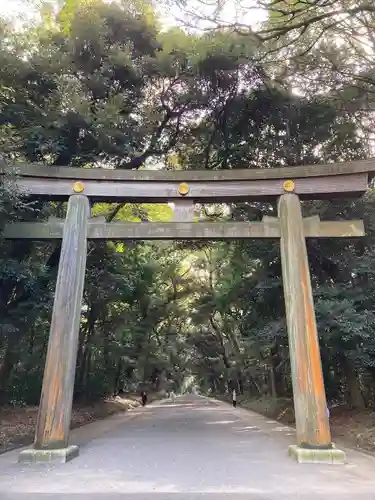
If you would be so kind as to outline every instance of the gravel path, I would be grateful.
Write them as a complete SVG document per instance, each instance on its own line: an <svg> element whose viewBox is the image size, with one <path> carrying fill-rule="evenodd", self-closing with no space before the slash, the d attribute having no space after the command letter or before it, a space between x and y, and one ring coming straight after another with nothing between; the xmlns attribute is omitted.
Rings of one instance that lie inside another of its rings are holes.
<svg viewBox="0 0 375 500"><path fill-rule="evenodd" d="M74 441L81 444L80 456L67 464L28 466L16 464L17 451L0 456L0 500L58 500L100 500L197 500L201 499L218 500L282 500L286 499L321 500L375 500L375 458L353 451L348 452L349 463L344 466L299 465L287 456L287 446L295 440L293 430L251 412L197 396L185 396L176 399L174 404L167 402L150 405L143 411L135 410L133 415L119 416L89 429L80 429L73 434Z"/></svg>

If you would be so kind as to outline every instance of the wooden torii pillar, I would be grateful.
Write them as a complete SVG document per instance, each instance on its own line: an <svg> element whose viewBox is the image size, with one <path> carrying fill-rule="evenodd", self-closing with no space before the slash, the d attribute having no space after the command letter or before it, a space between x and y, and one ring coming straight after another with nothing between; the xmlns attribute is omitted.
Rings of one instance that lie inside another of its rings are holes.
<svg viewBox="0 0 375 500"><path fill-rule="evenodd" d="M49 342L34 447L20 453L20 461L31 462L59 460L66 462L78 454L78 446L69 446L69 434L78 339L85 270L87 239L112 240L174 240L178 239L209 240L267 238L280 239L284 290L296 420L297 444L290 447L289 452L300 462L344 463L345 454L333 446L330 433L305 238L358 237L365 235L362 221L322 221L316 216L303 219L301 209L300 198L345 197L362 195L367 190L369 173L375 171L374 160L348 163L264 170L164 172L146 171L123 171L45 167L32 165L19 168L17 185L27 196L57 200L69 200L66 220L52 219L46 222L9 224L5 229L5 237L11 239L62 240L62 248L56 287ZM176 205L174 223L106 223L102 218L89 218L89 201L163 202L173 201ZM278 218L266 217L260 222L233 222L213 223L193 222L194 203L247 201L278 199Z"/></svg>

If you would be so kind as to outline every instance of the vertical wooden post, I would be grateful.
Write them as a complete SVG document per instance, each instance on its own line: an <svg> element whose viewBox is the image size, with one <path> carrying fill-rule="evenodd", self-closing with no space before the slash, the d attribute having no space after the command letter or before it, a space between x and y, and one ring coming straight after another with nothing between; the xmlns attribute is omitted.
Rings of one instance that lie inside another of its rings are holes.
<svg viewBox="0 0 375 500"><path fill-rule="evenodd" d="M193 200L185 199L175 200L174 204L173 217L173 222L189 222L194 220L194 215L195 205Z"/></svg>
<svg viewBox="0 0 375 500"><path fill-rule="evenodd" d="M76 362L86 262L87 252L87 230L90 211L89 201L87 197L80 194L70 196L63 234L61 253L56 286L45 370L35 438L34 448L38 450L55 450L67 448L70 428Z"/></svg>
<svg viewBox="0 0 375 500"><path fill-rule="evenodd" d="M297 440L298 446L304 448L327 449L332 448L321 362L308 261L300 202L298 196L293 193L286 193L280 197L278 208L279 212L281 236L281 253L283 282L289 343L296 424Z"/></svg>

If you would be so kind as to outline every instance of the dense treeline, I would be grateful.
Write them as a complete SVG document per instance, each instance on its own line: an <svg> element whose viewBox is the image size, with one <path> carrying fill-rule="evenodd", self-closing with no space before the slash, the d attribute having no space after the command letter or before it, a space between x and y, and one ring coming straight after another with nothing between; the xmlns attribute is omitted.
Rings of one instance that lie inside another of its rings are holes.
<svg viewBox="0 0 375 500"><path fill-rule="evenodd" d="M154 168L175 169L268 168L367 158L371 153L369 131L357 119L366 115L362 100L348 98L348 82L344 81L340 97L317 79L315 92L291 92L287 73L282 77L278 61L261 63L259 55L266 50L257 40L224 28L196 35L175 28L166 31L148 2L117 2L66 0L57 6L52 2L41 10L41 21L20 31L5 22L0 26L0 135L2 158L9 165L35 162L66 167L135 169ZM278 244L261 241L221 243L89 243L88 262L77 362L75 398L91 399L125 390L183 388L195 383L207 391L224 392L233 387L253 396L291 397L291 386ZM374 268L375 200L371 189L363 199L303 203L304 215L319 214L323 220L364 218L368 235L362 240L310 240L308 246L327 394L329 399L356 407L373 404L375 396ZM39 399L60 248L57 244L0 241L0 401L35 404ZM31 203L14 189L12 169L0 192L0 228L11 219L34 220L65 215L64 203ZM93 204L92 213L113 220L151 221L171 219L171 208L166 205ZM196 206L196 216L206 220L229 219L253 221L276 212L271 203L244 203L229 205Z"/></svg>

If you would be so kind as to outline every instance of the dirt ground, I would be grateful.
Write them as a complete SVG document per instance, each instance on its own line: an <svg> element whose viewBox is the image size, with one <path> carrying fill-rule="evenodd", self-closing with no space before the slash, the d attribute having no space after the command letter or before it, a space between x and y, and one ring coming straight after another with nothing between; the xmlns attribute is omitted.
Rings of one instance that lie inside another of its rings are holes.
<svg viewBox="0 0 375 500"><path fill-rule="evenodd" d="M338 406L330 409L330 422L332 435L334 442L339 443L348 447L357 448L375 454L375 409L367 409L362 411L354 410L344 406ZM291 426L295 424L292 400L273 400L269 398L264 398L253 400L238 397L238 405L242 407L247 408Z"/></svg>
<svg viewBox="0 0 375 500"><path fill-rule="evenodd" d="M0 408L0 454L20 446L31 444L34 438L34 434L37 416L38 407L26 407L22 408L16 407L4 406ZM125 396L99 401L91 404L79 405L74 405L72 416L72 428L76 428L97 420L110 416L116 413L123 412L140 405L140 399L138 395L127 395Z"/></svg>

